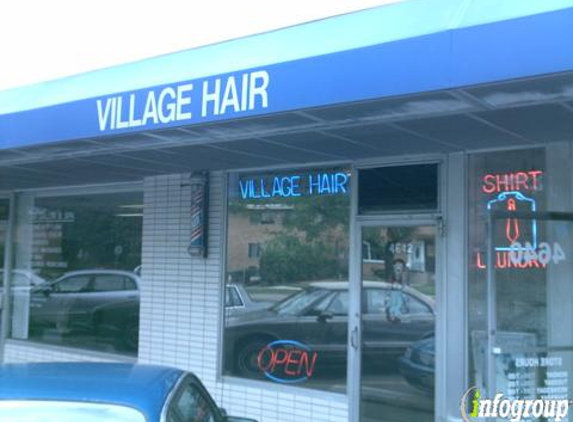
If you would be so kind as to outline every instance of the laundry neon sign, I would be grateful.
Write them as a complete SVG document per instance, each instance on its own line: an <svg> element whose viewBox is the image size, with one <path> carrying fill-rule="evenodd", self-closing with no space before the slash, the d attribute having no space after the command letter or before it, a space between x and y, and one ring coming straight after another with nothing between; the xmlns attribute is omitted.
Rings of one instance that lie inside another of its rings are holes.
<svg viewBox="0 0 573 422"><path fill-rule="evenodd" d="M538 223L536 219L521 220L510 215L502 224L502 237L504 241L494 247L493 263L496 269L524 269L545 268L550 262L557 263L565 258L565 254L558 243L538 242ZM519 211L538 212L538 205L533 195L542 189L543 170L533 170L499 173L488 173L482 177L480 189L482 193L494 196L486 204L487 211L502 210L510 212ZM476 252L476 267L485 270L486 264L482 252Z"/></svg>

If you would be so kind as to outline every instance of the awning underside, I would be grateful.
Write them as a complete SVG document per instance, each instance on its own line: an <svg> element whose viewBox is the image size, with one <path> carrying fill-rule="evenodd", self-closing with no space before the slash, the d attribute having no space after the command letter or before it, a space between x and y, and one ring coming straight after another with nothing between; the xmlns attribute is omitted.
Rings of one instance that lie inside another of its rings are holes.
<svg viewBox="0 0 573 422"><path fill-rule="evenodd" d="M405 97L348 104L332 107L311 109L228 122L141 133L111 138L88 139L0 151L0 191L57 186L135 181L151 175L207 170L231 169L339 161L366 160L377 157L479 150L500 147L525 147L543 143L573 140L573 72L539 78Z"/></svg>

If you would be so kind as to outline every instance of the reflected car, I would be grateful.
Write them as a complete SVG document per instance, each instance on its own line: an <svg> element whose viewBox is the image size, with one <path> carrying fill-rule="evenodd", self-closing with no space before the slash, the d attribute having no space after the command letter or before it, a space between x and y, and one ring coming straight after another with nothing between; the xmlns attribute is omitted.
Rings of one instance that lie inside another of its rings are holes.
<svg viewBox="0 0 573 422"><path fill-rule="evenodd" d="M34 331L52 328L61 333L68 333L75 330L86 331L97 333L100 329L103 322L107 324L113 323L121 333L129 333L131 321L139 321L139 288L140 280L137 275L129 271L109 270L82 270L68 273L52 282L45 283L32 289L30 296L30 329ZM131 319L124 317L127 315L116 312L116 307L125 306L130 309L129 315ZM117 320L111 320L112 316L118 316Z"/></svg>
<svg viewBox="0 0 573 422"><path fill-rule="evenodd" d="M424 391L431 392L434 390L435 370L435 339L432 335L428 337L413 343L408 347L405 353L400 359L400 372L408 383Z"/></svg>
<svg viewBox="0 0 573 422"><path fill-rule="evenodd" d="M8 364L0 366L0 420L14 422L42 421L49 422L83 421L108 422L257 422L252 419L229 417L225 411L217 406L214 400L196 376L183 370L160 366L119 363L36 363L32 364Z"/></svg>
<svg viewBox="0 0 573 422"><path fill-rule="evenodd" d="M36 274L31 270L15 269L12 270L11 289L13 294L18 294L23 292L27 292L36 287L45 284L46 280ZM0 269L0 304L2 299L4 290L4 273L3 269Z"/></svg>
<svg viewBox="0 0 573 422"><path fill-rule="evenodd" d="M345 367L347 355L348 308L348 282L334 281L308 282L300 291L267 309L227 318L225 326L225 367L228 373L255 378L261 377L259 354L270 344L277 341L294 341L317 353L317 369L334 366ZM409 345L434 331L435 313L433 299L410 287L394 288L392 284L379 281L364 281L363 286L363 365L385 366L394 370L398 370L398 358L403 355ZM401 305L399 318L389 316L388 309L397 297Z"/></svg>
<svg viewBox="0 0 573 422"><path fill-rule="evenodd" d="M229 283L225 285L225 306L226 316L234 316L262 309L268 308L273 305L273 302L265 301L254 301L249 293L243 284L235 283Z"/></svg>

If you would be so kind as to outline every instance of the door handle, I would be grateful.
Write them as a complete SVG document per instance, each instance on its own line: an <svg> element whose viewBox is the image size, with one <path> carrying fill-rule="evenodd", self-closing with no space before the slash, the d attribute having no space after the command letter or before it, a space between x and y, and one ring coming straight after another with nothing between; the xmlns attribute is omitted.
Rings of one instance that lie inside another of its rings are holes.
<svg viewBox="0 0 573 422"><path fill-rule="evenodd" d="M355 325L351 332L351 336L350 341L352 347L356 350L358 350L358 327L356 326Z"/></svg>

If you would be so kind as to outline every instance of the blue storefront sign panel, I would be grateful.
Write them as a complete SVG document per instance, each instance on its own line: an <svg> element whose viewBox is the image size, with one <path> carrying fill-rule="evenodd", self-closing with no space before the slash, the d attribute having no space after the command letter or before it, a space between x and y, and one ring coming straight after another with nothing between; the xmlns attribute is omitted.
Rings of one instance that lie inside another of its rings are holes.
<svg viewBox="0 0 573 422"><path fill-rule="evenodd" d="M7 113L0 115L0 148L9 148L68 140L109 136L271 114L282 112L447 89L573 70L573 52L570 42L573 37L573 1L571 7L517 18L458 27L414 37L237 71L172 83Z"/></svg>

